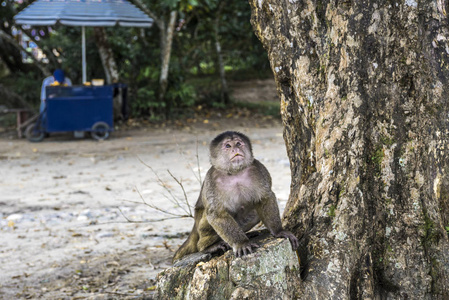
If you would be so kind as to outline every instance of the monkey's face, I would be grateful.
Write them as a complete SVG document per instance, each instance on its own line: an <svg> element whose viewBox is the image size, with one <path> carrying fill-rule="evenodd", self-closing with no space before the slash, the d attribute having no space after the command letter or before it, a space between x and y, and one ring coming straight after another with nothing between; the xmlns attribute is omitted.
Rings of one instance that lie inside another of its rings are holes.
<svg viewBox="0 0 449 300"><path fill-rule="evenodd" d="M244 162L245 160L246 153L245 148L245 143L240 139L239 138L232 140L228 139L223 142L222 146L222 150L229 159L232 165L233 164L238 165Z"/></svg>
<svg viewBox="0 0 449 300"><path fill-rule="evenodd" d="M237 135L233 135L224 138L221 142L217 143L215 149L211 149L211 161L214 167L218 169L224 170L230 173L234 173L239 171L249 166L253 161L253 157L249 140L246 140Z"/></svg>

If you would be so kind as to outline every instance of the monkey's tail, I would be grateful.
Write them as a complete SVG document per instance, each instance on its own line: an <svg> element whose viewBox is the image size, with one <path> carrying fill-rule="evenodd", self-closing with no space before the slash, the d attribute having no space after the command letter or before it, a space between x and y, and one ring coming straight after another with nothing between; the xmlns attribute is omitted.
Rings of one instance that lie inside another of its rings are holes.
<svg viewBox="0 0 449 300"><path fill-rule="evenodd" d="M193 253L198 252L197 243L198 245L199 235L197 231L196 224L195 224L188 238L187 239L180 247L176 252L173 258L173 262L174 262L189 254Z"/></svg>

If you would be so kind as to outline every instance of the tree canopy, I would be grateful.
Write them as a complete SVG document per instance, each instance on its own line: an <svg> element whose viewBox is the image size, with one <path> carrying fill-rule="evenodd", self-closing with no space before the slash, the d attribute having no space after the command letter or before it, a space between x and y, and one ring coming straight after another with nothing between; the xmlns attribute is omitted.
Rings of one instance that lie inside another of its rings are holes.
<svg viewBox="0 0 449 300"><path fill-rule="evenodd" d="M103 32L118 69L120 82L128 84L131 111L134 116L146 116L157 117L174 113L198 103L209 103L220 102L220 73L216 48L216 41L220 42L221 53L224 63L222 67L226 72L226 76L240 79L246 76L266 76L269 72L269 65L264 49L253 33L250 23L250 8L248 2L212 0L172 0L158 1L136 0L132 2L155 18L155 25L149 29L116 27L104 28ZM13 17L33 1L21 1L6 0L2 2L0 33L0 70L3 75L0 79L2 86L19 95L32 106L38 106L40 87L43 78L57 68L62 68L75 84L81 84L81 28L58 25L50 27L34 27L18 26L14 24ZM98 36L93 28L86 28L87 79L107 77L99 53ZM167 83L164 99L158 97L163 59L165 38L164 34L172 12L176 12ZM26 55L25 51L31 52L31 48L23 44L25 50L19 45L18 30L29 37L31 42L37 45L45 55L45 60L36 60L30 55ZM219 24L218 30L214 30L214 24Z"/></svg>

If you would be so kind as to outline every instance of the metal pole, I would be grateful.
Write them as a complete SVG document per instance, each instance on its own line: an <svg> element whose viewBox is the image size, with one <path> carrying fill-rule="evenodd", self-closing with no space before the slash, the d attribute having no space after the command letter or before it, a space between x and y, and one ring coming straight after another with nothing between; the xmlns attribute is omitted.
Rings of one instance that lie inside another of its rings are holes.
<svg viewBox="0 0 449 300"><path fill-rule="evenodd" d="M87 83L86 66L86 47L85 32L85 28L86 27L82 26L82 83L83 85L86 81Z"/></svg>

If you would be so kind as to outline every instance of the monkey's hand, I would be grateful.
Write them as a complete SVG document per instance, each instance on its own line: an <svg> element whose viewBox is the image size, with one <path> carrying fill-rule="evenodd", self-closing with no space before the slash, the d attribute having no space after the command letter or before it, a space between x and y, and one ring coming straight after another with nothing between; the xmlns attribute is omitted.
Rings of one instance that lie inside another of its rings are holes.
<svg viewBox="0 0 449 300"><path fill-rule="evenodd" d="M277 238L285 238L289 239L290 242L293 250L296 250L299 246L299 242L297 238L289 231L284 230L274 235Z"/></svg>
<svg viewBox="0 0 449 300"><path fill-rule="evenodd" d="M258 249L259 247L259 245L255 243L248 242L240 246L234 248L234 253L236 257L242 257L243 255L247 255L253 253L257 247Z"/></svg>

